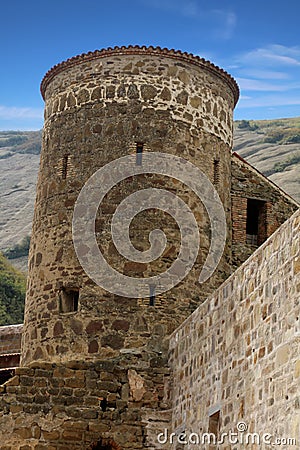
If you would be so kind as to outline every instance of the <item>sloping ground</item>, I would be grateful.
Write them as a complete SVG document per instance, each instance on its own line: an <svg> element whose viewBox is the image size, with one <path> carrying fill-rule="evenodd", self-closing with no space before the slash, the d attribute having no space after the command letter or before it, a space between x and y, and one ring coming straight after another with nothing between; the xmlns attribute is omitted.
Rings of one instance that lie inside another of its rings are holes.
<svg viewBox="0 0 300 450"><path fill-rule="evenodd" d="M251 164L268 177L290 195L300 202L300 118L269 121L250 121L248 127L244 128L240 128L241 123L246 121L239 121L235 123L234 142L234 150L238 153ZM268 142L272 140L276 142Z"/></svg>
<svg viewBox="0 0 300 450"><path fill-rule="evenodd" d="M41 141L41 132L11 132L0 132L0 212L0 251L4 251L14 246L31 233L31 224L33 213L35 194L36 179L39 165ZM22 257L20 261L16 260L12 260L15 266L22 270L26 270L27 264L27 258Z"/></svg>
<svg viewBox="0 0 300 450"><path fill-rule="evenodd" d="M0 250L4 250L14 245L31 232L31 225L35 195L36 180L39 163L39 155L15 153L9 157L0 160L0 209L1 213L0 220ZM3 155L6 149L0 149L0 157Z"/></svg>
<svg viewBox="0 0 300 450"><path fill-rule="evenodd" d="M39 162L39 155L41 139L41 132L0 132L0 231L0 251L4 251L21 243L23 238L30 235L35 195L35 188ZM263 173L267 175L284 190L300 202L300 118L269 121L236 121L235 128L234 150ZM26 270L27 258L23 257L16 259L10 261L22 270Z"/></svg>

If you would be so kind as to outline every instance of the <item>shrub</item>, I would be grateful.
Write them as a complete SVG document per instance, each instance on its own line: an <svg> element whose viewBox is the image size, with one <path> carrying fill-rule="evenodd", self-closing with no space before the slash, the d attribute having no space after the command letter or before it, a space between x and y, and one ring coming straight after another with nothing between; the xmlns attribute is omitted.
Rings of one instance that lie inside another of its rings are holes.
<svg viewBox="0 0 300 450"><path fill-rule="evenodd" d="M250 121L244 120L242 120L238 122L238 128L241 129L246 130L253 131L259 128L257 124L253 123L251 125Z"/></svg>
<svg viewBox="0 0 300 450"><path fill-rule="evenodd" d="M30 243L30 236L25 236L20 243L15 245L14 247L10 248L3 253L6 258L9 259L15 259L24 256L28 256Z"/></svg>
<svg viewBox="0 0 300 450"><path fill-rule="evenodd" d="M288 167L294 164L300 163L300 155L293 155L287 159L286 160L275 163L273 167L273 173L276 172L282 172Z"/></svg>

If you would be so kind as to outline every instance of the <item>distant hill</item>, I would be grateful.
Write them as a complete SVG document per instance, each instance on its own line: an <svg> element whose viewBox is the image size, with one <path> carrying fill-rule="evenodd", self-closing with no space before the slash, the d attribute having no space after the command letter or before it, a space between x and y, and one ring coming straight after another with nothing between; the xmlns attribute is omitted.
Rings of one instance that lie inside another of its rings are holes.
<svg viewBox="0 0 300 450"><path fill-rule="evenodd" d="M41 131L29 132L22 132L14 131L0 132L0 209L1 213L0 218L0 251L4 251L21 243L22 239L31 234L31 225L35 196L36 182L40 156L41 142ZM21 263L20 268L25 269L27 262L26 255Z"/></svg>
<svg viewBox="0 0 300 450"><path fill-rule="evenodd" d="M31 132L24 132L12 131L0 132L0 209L1 213L0 222L0 250L6 254L14 265L22 270L26 271L27 261L26 253L28 246L28 237L31 232L31 225L35 195L35 188L39 163L39 156L41 145L41 131ZM234 127L234 150L293 197L300 202L300 117L288 119L257 121L236 121Z"/></svg>
<svg viewBox="0 0 300 450"><path fill-rule="evenodd" d="M28 131L24 132L18 131L0 131L0 149L4 149L4 152L1 152L0 159L5 159L18 153L21 154L30 154L39 155L41 150L41 143L42 131Z"/></svg>
<svg viewBox="0 0 300 450"><path fill-rule="evenodd" d="M256 121L236 121L234 129L234 150L266 176L270 177L269 178L300 203L300 116L299 118Z"/></svg>

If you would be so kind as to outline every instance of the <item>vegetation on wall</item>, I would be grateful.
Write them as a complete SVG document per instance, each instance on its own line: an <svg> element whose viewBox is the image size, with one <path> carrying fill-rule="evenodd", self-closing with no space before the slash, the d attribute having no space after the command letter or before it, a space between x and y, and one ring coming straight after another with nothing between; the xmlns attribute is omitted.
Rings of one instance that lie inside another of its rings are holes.
<svg viewBox="0 0 300 450"><path fill-rule="evenodd" d="M24 308L26 285L26 279L24 275L11 266L5 257L0 252L0 325L7 325L21 323L23 322Z"/></svg>

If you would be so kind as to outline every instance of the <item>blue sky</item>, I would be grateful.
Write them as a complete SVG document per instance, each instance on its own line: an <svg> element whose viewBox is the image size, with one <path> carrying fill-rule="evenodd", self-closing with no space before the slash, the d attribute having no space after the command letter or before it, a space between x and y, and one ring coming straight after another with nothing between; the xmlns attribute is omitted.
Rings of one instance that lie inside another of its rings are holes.
<svg viewBox="0 0 300 450"><path fill-rule="evenodd" d="M222 67L235 77L241 89L241 98L235 110L235 119L265 119L300 116L300 2L296 0L285 1L253 0L249 2L242 0L221 1L183 0L47 0L2 0L0 10L1 14L0 43L1 56L0 65L0 129L35 130L43 127L43 102L39 92L40 82L44 75L53 65L77 54L109 46L134 44L159 46L178 49L199 55Z"/></svg>

